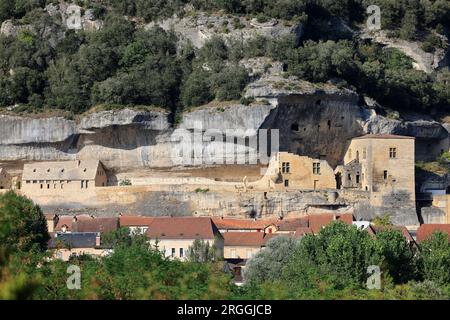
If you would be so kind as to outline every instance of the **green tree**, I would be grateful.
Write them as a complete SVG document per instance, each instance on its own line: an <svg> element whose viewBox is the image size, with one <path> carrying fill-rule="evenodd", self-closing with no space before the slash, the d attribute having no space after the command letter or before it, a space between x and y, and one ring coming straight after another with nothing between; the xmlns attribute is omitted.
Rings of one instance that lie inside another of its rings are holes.
<svg viewBox="0 0 450 320"><path fill-rule="evenodd" d="M386 228L376 233L376 241L380 249L380 253L384 258L384 262L383 264L395 283L405 283L416 278L416 267L413 250L407 242L401 231L393 229Z"/></svg>
<svg viewBox="0 0 450 320"><path fill-rule="evenodd" d="M447 233L435 232L433 235L421 243L420 248L420 258L422 269L423 278L426 280L430 280L442 285L448 285L450 282L450 245Z"/></svg>
<svg viewBox="0 0 450 320"><path fill-rule="evenodd" d="M209 77L210 77L210 73L202 69L197 69L192 72L186 80L182 87L181 94L181 99L183 106L189 107L192 106L197 106L205 104L214 99L214 95L211 93Z"/></svg>
<svg viewBox="0 0 450 320"><path fill-rule="evenodd" d="M248 82L249 78L248 74L245 68L240 66L230 66L225 68L219 73L213 74L211 78L212 92L214 92L216 99L221 100L232 100L239 99L243 90Z"/></svg>
<svg viewBox="0 0 450 320"><path fill-rule="evenodd" d="M351 78L357 73L357 67L353 58L354 51L352 45L349 41L342 41L336 42L332 41L320 42L316 43L311 41L306 41L303 47L300 47L295 54L291 58L289 65L289 72L303 79L319 82L324 82L333 77L338 77Z"/></svg>
<svg viewBox="0 0 450 320"><path fill-rule="evenodd" d="M377 216L372 220L372 224L376 226L386 227L391 226L393 225L391 221L390 215L386 214L385 215Z"/></svg>
<svg viewBox="0 0 450 320"><path fill-rule="evenodd" d="M329 225L321 230L317 236L309 235L304 236L294 253L291 260L287 265L283 273L283 279L286 284L291 287L294 291L299 288L314 288L318 281L322 282L327 286L334 288L354 287L360 288L365 284L367 277L367 268L371 265L380 265L382 258L377 251L376 244L366 231L356 229L356 227L347 225L341 222L337 222Z"/></svg>
<svg viewBox="0 0 450 320"><path fill-rule="evenodd" d="M12 191L10 191L0 196L0 239L1 247L8 251L28 251L34 248L45 250L47 247L47 243L50 238L47 229L46 219L39 206L35 205L32 201L24 197L18 195Z"/></svg>
<svg viewBox="0 0 450 320"><path fill-rule="evenodd" d="M291 237L277 236L269 241L264 249L247 261L245 270L244 277L247 282L262 283L269 281L273 282L278 280L285 266L290 260L300 240Z"/></svg>
<svg viewBox="0 0 450 320"><path fill-rule="evenodd" d="M187 260L191 262L202 263L206 263L216 261L218 257L215 245L210 246L209 242L206 242L202 240L196 239L193 243L188 249L186 254Z"/></svg>

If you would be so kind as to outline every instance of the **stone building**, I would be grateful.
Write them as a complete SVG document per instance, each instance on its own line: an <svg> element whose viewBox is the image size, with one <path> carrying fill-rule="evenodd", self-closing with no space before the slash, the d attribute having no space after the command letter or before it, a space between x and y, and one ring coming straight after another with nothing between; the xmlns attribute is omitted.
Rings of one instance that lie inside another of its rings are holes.
<svg viewBox="0 0 450 320"><path fill-rule="evenodd" d="M326 160L315 159L286 152L280 152L271 158L266 174L259 183L264 185L269 189L279 190L288 189L302 189L306 190L329 189L336 189L336 184L333 170Z"/></svg>
<svg viewBox="0 0 450 320"><path fill-rule="evenodd" d="M101 257L107 256L113 252L111 248L102 244L101 238L101 234L96 232L79 232L75 233L71 233L53 234L49 243L49 248L52 253L54 259L59 259L63 261L69 261L71 257L86 255Z"/></svg>
<svg viewBox="0 0 450 320"><path fill-rule="evenodd" d="M377 206L386 205L392 195L401 195L403 201L415 204L415 159L414 155L415 141L413 137L379 134L374 135L366 135L352 139L344 158L344 164L335 169L337 189L346 189L346 188L369 191L371 194L371 204Z"/></svg>
<svg viewBox="0 0 450 320"><path fill-rule="evenodd" d="M6 169L0 167L0 189L11 189L11 177L6 170Z"/></svg>
<svg viewBox="0 0 450 320"><path fill-rule="evenodd" d="M52 192L64 190L67 191L77 191L88 190L97 187L102 187L107 185L107 175L105 169L100 161L96 160L77 160L73 161L66 161L44 162L25 164L22 176L22 189L25 193L30 192Z"/></svg>
<svg viewBox="0 0 450 320"><path fill-rule="evenodd" d="M157 249L162 251L166 257L173 259L186 260L189 248L192 246L195 240L201 240L210 245L215 247L218 257L223 256L224 241L223 237L213 222L211 218L207 217L156 217L151 223L146 231L146 235L151 245Z"/></svg>

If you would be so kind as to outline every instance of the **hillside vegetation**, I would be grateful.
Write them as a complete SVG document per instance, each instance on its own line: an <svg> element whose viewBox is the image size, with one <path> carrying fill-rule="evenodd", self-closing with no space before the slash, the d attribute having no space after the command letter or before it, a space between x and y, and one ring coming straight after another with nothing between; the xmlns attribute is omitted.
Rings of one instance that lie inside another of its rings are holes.
<svg viewBox="0 0 450 320"><path fill-rule="evenodd" d="M338 18L356 30L366 19L365 8L370 4L365 0L332 1L328 0L190 0L127 0L75 1L85 9L91 9L96 18L105 22L99 31L80 31L68 30L58 15L50 15L42 8L56 1L34 0L0 0L0 23L11 18L15 23L32 27L21 29L16 37L0 35L0 106L22 105L31 110L46 108L62 109L77 113L83 112L95 105L153 105L178 113L185 108L205 104L213 100L239 100L246 85L259 75L249 76L249 72L238 62L244 58L264 56L283 62L287 74L313 82L326 82L331 80L341 87L347 87L374 98L384 105L393 109L406 109L446 111L450 102L449 92L450 72L445 69L429 74L414 69L411 59L395 49L387 49L351 34L337 31L334 24ZM145 23L173 16L194 15L199 11L234 16L243 16L263 22L273 18L305 24L301 44L296 43L294 36L272 39L257 37L246 42L234 41L225 42L221 37L214 37L199 49L186 42L179 42L175 33L156 27L146 30L142 27ZM410 1L377 0L373 1L381 7L382 25L393 36L408 40L421 40L427 52L449 45L437 34L445 34L450 15L450 3L444 0Z"/></svg>

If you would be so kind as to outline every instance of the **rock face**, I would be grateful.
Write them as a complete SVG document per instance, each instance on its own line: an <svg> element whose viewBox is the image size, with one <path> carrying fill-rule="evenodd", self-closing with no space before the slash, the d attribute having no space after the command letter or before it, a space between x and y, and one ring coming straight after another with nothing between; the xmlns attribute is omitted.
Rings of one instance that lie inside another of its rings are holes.
<svg viewBox="0 0 450 320"><path fill-rule="evenodd" d="M198 48L203 46L205 42L215 36L221 37L226 41L230 41L234 40L243 41L254 38L257 36L262 36L275 39L290 34L294 35L298 42L303 32L303 28L302 24L286 25L282 22L274 19L265 23L259 23L254 19L250 21L242 17L229 17L225 15L212 15L201 13L194 16L182 18L174 17L158 22L152 22L145 26L145 29L149 29L157 25L166 30L172 30L183 40L189 40L194 46Z"/></svg>
<svg viewBox="0 0 450 320"><path fill-rule="evenodd" d="M68 29L74 29L78 30L82 29L86 31L96 31L103 27L103 21L96 19L92 9L85 10L84 13L80 6L61 1L57 4L50 3L44 9L50 17L53 17ZM13 20L5 20L1 25L0 34L7 36L15 37L22 31L27 30L33 32L33 27L30 25L23 25L15 23ZM45 31L48 34L40 35L49 40L53 48L56 45L55 38L60 39L64 37L64 29L60 28L53 28Z"/></svg>
<svg viewBox="0 0 450 320"><path fill-rule="evenodd" d="M421 47L421 42L412 42L400 39L391 38L387 37L386 32L382 31L372 32L368 32L366 29L361 34L361 38L370 38L376 42L383 44L390 48L394 48L398 49L411 58L416 62L412 64L416 69L421 70L427 73L431 73L435 70L445 66L447 63L447 51L438 47L434 53L425 52Z"/></svg>
<svg viewBox="0 0 450 320"><path fill-rule="evenodd" d="M68 139L75 134L78 133L75 121L67 120L61 117L45 118L28 118L4 115L0 115L0 144L4 145L42 143L49 143L62 142Z"/></svg>
<svg viewBox="0 0 450 320"><path fill-rule="evenodd" d="M149 167L157 168L190 165L202 166L213 155L228 147L239 154L248 154L257 149L248 140L255 137L259 130L266 129L269 133L278 130L280 151L287 151L316 158L326 159L333 167L340 163L351 138L367 133L391 133L416 137L416 159L435 158L448 144L448 131L435 121L419 120L401 121L384 117L358 102L358 96L352 91L339 89L331 85L315 85L301 81L288 80L271 75L260 79L248 86L246 96L256 100L248 106L237 103L210 104L184 113L179 123L175 127L170 121L170 115L162 110L143 111L127 109L115 111L105 111L87 114L77 120L68 120L61 117L35 118L5 115L0 116L0 160L28 160L99 159L110 169ZM231 140L221 139L206 139L204 134L202 143L195 148L195 156L201 155L200 161L193 163L177 162L174 156L190 149L189 141L196 130L201 135L208 131L223 135L228 134L236 138ZM277 146L274 140L272 147Z"/></svg>
<svg viewBox="0 0 450 320"><path fill-rule="evenodd" d="M8 37L16 37L20 32L25 31L32 31L32 27L29 25L15 25L12 20L6 20L1 24L0 33L1 34Z"/></svg>

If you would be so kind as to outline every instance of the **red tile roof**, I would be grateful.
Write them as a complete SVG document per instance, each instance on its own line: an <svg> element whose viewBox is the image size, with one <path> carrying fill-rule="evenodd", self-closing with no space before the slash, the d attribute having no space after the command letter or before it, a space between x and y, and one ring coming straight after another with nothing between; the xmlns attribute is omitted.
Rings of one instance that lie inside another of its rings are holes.
<svg viewBox="0 0 450 320"><path fill-rule="evenodd" d="M57 223L54 230L55 232L59 232L63 231L63 226L66 226L66 232L108 232L117 230L119 226L118 218L114 217L94 217L87 215L79 215L75 216L57 216Z"/></svg>
<svg viewBox="0 0 450 320"><path fill-rule="evenodd" d="M212 219L217 228L221 229L234 230L246 230L244 229L253 230L261 230L270 225L272 225L279 219L251 219L233 218L229 218L213 217Z"/></svg>
<svg viewBox="0 0 450 320"><path fill-rule="evenodd" d="M145 216L120 216L119 218L119 222L121 227L142 226L150 226L153 221L154 221L155 217Z"/></svg>
<svg viewBox="0 0 450 320"><path fill-rule="evenodd" d="M414 137L408 136L397 135L389 134L367 134L362 136L354 138L352 139L415 139Z"/></svg>
<svg viewBox="0 0 450 320"><path fill-rule="evenodd" d="M89 220L85 219L77 221L77 229L72 231L87 233L92 232L96 232L105 233L115 231L119 228L119 219L116 217L96 217Z"/></svg>
<svg viewBox="0 0 450 320"><path fill-rule="evenodd" d="M63 226L67 227L66 231L72 231L72 226L74 218L76 217L77 222L79 222L83 220L89 220L93 219L91 216L87 215L83 215L71 216L67 215L65 216L58 216L56 225L54 229L55 232L60 231L62 231Z"/></svg>
<svg viewBox="0 0 450 320"><path fill-rule="evenodd" d="M351 214L339 214L341 215L333 214L317 214L313 215L308 215L309 221L309 227L314 232L312 233L317 234L321 229L329 224L334 221L341 221L347 224L352 224L353 220L353 215Z"/></svg>
<svg viewBox="0 0 450 320"><path fill-rule="evenodd" d="M449 243L450 241L450 224L423 224L418 228L416 236L416 241L419 243L425 240L431 236L434 232L439 231L447 234L449 238Z"/></svg>
<svg viewBox="0 0 450 320"><path fill-rule="evenodd" d="M146 234L151 239L161 239L159 240L168 239L214 239L216 235L220 234L210 217L155 217Z"/></svg>
<svg viewBox="0 0 450 320"><path fill-rule="evenodd" d="M369 233L370 234L372 234L376 236L377 233L384 230L399 230L408 242L414 242L414 240L410 233L409 232L406 227L402 226L380 226L370 225L370 227L366 229Z"/></svg>
<svg viewBox="0 0 450 320"><path fill-rule="evenodd" d="M308 216L305 216L297 218L284 219L280 221L276 222L279 229L279 231L295 231L299 228L304 227L308 227L309 225L309 220Z"/></svg>

